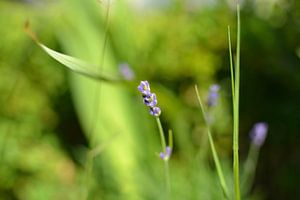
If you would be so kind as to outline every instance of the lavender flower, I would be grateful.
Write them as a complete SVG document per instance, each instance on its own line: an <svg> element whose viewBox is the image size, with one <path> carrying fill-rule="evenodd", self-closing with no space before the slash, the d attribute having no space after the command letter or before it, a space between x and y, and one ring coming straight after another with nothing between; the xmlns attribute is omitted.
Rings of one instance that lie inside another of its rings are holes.
<svg viewBox="0 0 300 200"><path fill-rule="evenodd" d="M156 94L154 93L150 93L147 95L142 96L144 97L144 104L150 107L151 108L156 106L157 105L157 101Z"/></svg>
<svg viewBox="0 0 300 200"><path fill-rule="evenodd" d="M141 81L139 87L138 85L138 89L143 95L144 98L144 95L149 95L150 93L150 86L148 82L149 81Z"/></svg>
<svg viewBox="0 0 300 200"><path fill-rule="evenodd" d="M150 114L156 117L159 117L161 113L161 109L158 107L157 106L157 100L156 95L155 93L151 93L150 89L150 85L149 85L148 81L141 81L139 87L138 85L138 90L141 92L143 99L144 104L150 107Z"/></svg>
<svg viewBox="0 0 300 200"><path fill-rule="evenodd" d="M218 98L219 96L218 91L219 93L220 86L218 84L214 84L210 86L209 90L209 94L207 99L207 103L208 107L211 107L217 105Z"/></svg>
<svg viewBox="0 0 300 200"><path fill-rule="evenodd" d="M260 122L255 124L250 132L250 137L252 141L252 143L259 147L261 147L263 144L265 140L267 134L268 128L268 124L264 122Z"/></svg>
<svg viewBox="0 0 300 200"><path fill-rule="evenodd" d="M119 70L122 75L123 76L125 80L133 80L135 76L134 72L132 70L129 65L130 64L124 63L123 63L119 65Z"/></svg>
<svg viewBox="0 0 300 200"><path fill-rule="evenodd" d="M160 158L164 160L168 160L170 158L172 151L172 150L168 145L165 150L165 154L164 152L160 152L159 157L160 155Z"/></svg>
<svg viewBox="0 0 300 200"><path fill-rule="evenodd" d="M150 107L150 114L156 117L160 116L161 112L161 109L158 107Z"/></svg>

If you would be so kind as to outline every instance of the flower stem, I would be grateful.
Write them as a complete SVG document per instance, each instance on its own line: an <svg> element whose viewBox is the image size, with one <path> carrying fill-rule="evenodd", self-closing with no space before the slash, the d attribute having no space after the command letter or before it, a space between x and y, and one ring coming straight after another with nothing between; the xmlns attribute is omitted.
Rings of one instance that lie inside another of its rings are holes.
<svg viewBox="0 0 300 200"><path fill-rule="evenodd" d="M234 74L233 63L232 52L231 41L230 30L230 26L228 26L228 39L229 51L230 65L231 79L231 83L232 97L234 101L235 96L234 94L235 90L234 83Z"/></svg>
<svg viewBox="0 0 300 200"><path fill-rule="evenodd" d="M162 150L165 154L166 148L166 143L162 127L160 120L159 116L158 118L157 116L156 119L160 135L161 144L162 148Z"/></svg>
<svg viewBox="0 0 300 200"><path fill-rule="evenodd" d="M169 159L165 159L167 160L164 160L165 175L166 187L167 191L166 194L166 198L167 200L170 199L171 187L170 181L169 166ZM160 135L161 144L162 148L162 152L166 153L166 143L163 130L162 127L161 122L159 117L156 117L156 120Z"/></svg>
<svg viewBox="0 0 300 200"><path fill-rule="evenodd" d="M234 120L233 135L233 164L234 184L234 190L235 200L240 200L240 190L239 169L239 119L239 97L240 77L240 8L238 3L237 5L237 40L236 55L235 76L235 83L234 87L235 91L234 90L233 107L233 116Z"/></svg>
<svg viewBox="0 0 300 200"><path fill-rule="evenodd" d="M241 186L243 189L245 195L248 194L253 183L254 175L255 177L255 172L257 164L258 156L259 156L260 148L256 145L252 143L251 143L247 158L244 165L244 168L242 176L243 180L241 184Z"/></svg>
<svg viewBox="0 0 300 200"><path fill-rule="evenodd" d="M166 196L167 196L166 198L167 200L170 199L171 187L170 179L169 166L169 160L164 160L165 170L165 175L166 183L167 191Z"/></svg>
<svg viewBox="0 0 300 200"><path fill-rule="evenodd" d="M198 102L200 106L205 123L207 127L207 131L208 137L209 142L213 157L217 171L218 176L219 178L220 184L222 188L225 198L227 199L229 198L227 185L225 180L224 176L220 163L215 147L213 139L211 133L209 124L208 124L205 110L199 94L197 86L195 84L195 89L198 101Z"/></svg>

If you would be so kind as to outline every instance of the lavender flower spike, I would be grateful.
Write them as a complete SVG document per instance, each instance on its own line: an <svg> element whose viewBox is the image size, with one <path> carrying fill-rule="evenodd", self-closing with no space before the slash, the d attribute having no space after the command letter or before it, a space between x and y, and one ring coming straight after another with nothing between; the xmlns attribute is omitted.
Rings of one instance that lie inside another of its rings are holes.
<svg viewBox="0 0 300 200"><path fill-rule="evenodd" d="M250 136L253 144L254 144L259 147L261 147L263 144L265 140L267 134L268 128L268 124L264 122L260 122L255 124L250 132Z"/></svg>
<svg viewBox="0 0 300 200"><path fill-rule="evenodd" d="M219 96L218 91L219 93L220 86L218 84L214 84L210 86L209 90L209 94L207 99L207 103L208 107L211 107L217 105L218 98Z"/></svg>
<svg viewBox="0 0 300 200"><path fill-rule="evenodd" d="M172 151L172 149L168 146L167 145L165 152L166 153L160 152L159 156L160 154L160 158L166 161L170 158Z"/></svg>
<svg viewBox="0 0 300 200"><path fill-rule="evenodd" d="M138 89L142 94L144 104L150 107L150 114L156 117L159 117L161 113L161 109L158 107L157 106L157 100L156 95L155 93L151 93L150 89L150 85L149 85L148 81L141 81L139 87L138 85Z"/></svg>

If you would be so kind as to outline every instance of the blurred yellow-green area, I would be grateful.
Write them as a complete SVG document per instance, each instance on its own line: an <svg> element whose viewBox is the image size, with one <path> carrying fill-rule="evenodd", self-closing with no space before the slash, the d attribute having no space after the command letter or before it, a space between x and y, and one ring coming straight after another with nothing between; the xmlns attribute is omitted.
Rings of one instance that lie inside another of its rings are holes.
<svg viewBox="0 0 300 200"><path fill-rule="evenodd" d="M74 0L1 0L0 5L0 166L0 199L41 200L75 200L80 199L119 200L165 200L165 180L163 161L158 157L161 150L157 126L137 89L140 80L148 80L151 85L151 91L156 93L159 106L162 110L161 119L165 133L170 129L174 132L174 149L170 160L171 200L220 200L223 196L207 139L206 128L198 106L194 85L198 85L202 99L206 99L210 85L216 83L221 86L218 105L209 110L212 131L216 147L230 192L233 197L232 158L232 109L227 27L231 27L232 46L236 46L236 1L231 0ZM254 123L265 120L269 125L269 132L265 143L261 149L256 170L253 175L253 183L242 189L242 199L265 200L300 199L299 181L300 173L300 6L299 0L241 0L241 46L240 165L242 174L250 143L249 132ZM24 32L24 25L26 21L42 43L52 49L83 60L94 65L100 65L100 71L120 78L119 66L126 62L135 73L135 80L129 83L114 83L98 81L73 72L50 57Z"/></svg>

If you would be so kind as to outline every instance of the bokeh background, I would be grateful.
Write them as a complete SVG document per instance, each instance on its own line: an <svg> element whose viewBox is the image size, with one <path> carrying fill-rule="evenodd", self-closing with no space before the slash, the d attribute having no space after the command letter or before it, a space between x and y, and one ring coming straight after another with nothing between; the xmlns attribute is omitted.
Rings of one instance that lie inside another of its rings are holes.
<svg viewBox="0 0 300 200"><path fill-rule="evenodd" d="M0 5L0 75L0 199L87 199L164 199L164 186L163 163L156 154L160 152L159 138L154 118L150 116L136 88L139 80L149 80L152 90L157 94L162 113L161 118L165 131L172 129L174 133L174 151L170 162L173 199L223 199L208 145L205 128L196 100L194 85L198 84L202 98L207 96L209 86L215 82L221 85L219 104L210 111L213 121L213 134L228 184L232 185L232 123L230 78L227 35L227 26L231 25L233 46L236 38L236 21L235 0L111 0L111 2L91 0L1 0ZM299 199L300 161L300 20L300 0L245 0L240 2L242 26L241 41L240 163L246 160L250 143L249 132L253 124L259 121L266 121L269 125L269 133L260 153L254 183L250 191L244 194L245 199ZM127 62L135 73L135 81L129 84L119 84L95 81L72 72L54 60L35 44L24 31L24 24L27 19L42 43L55 50L103 66L101 71L116 76L120 76L119 65Z"/></svg>

